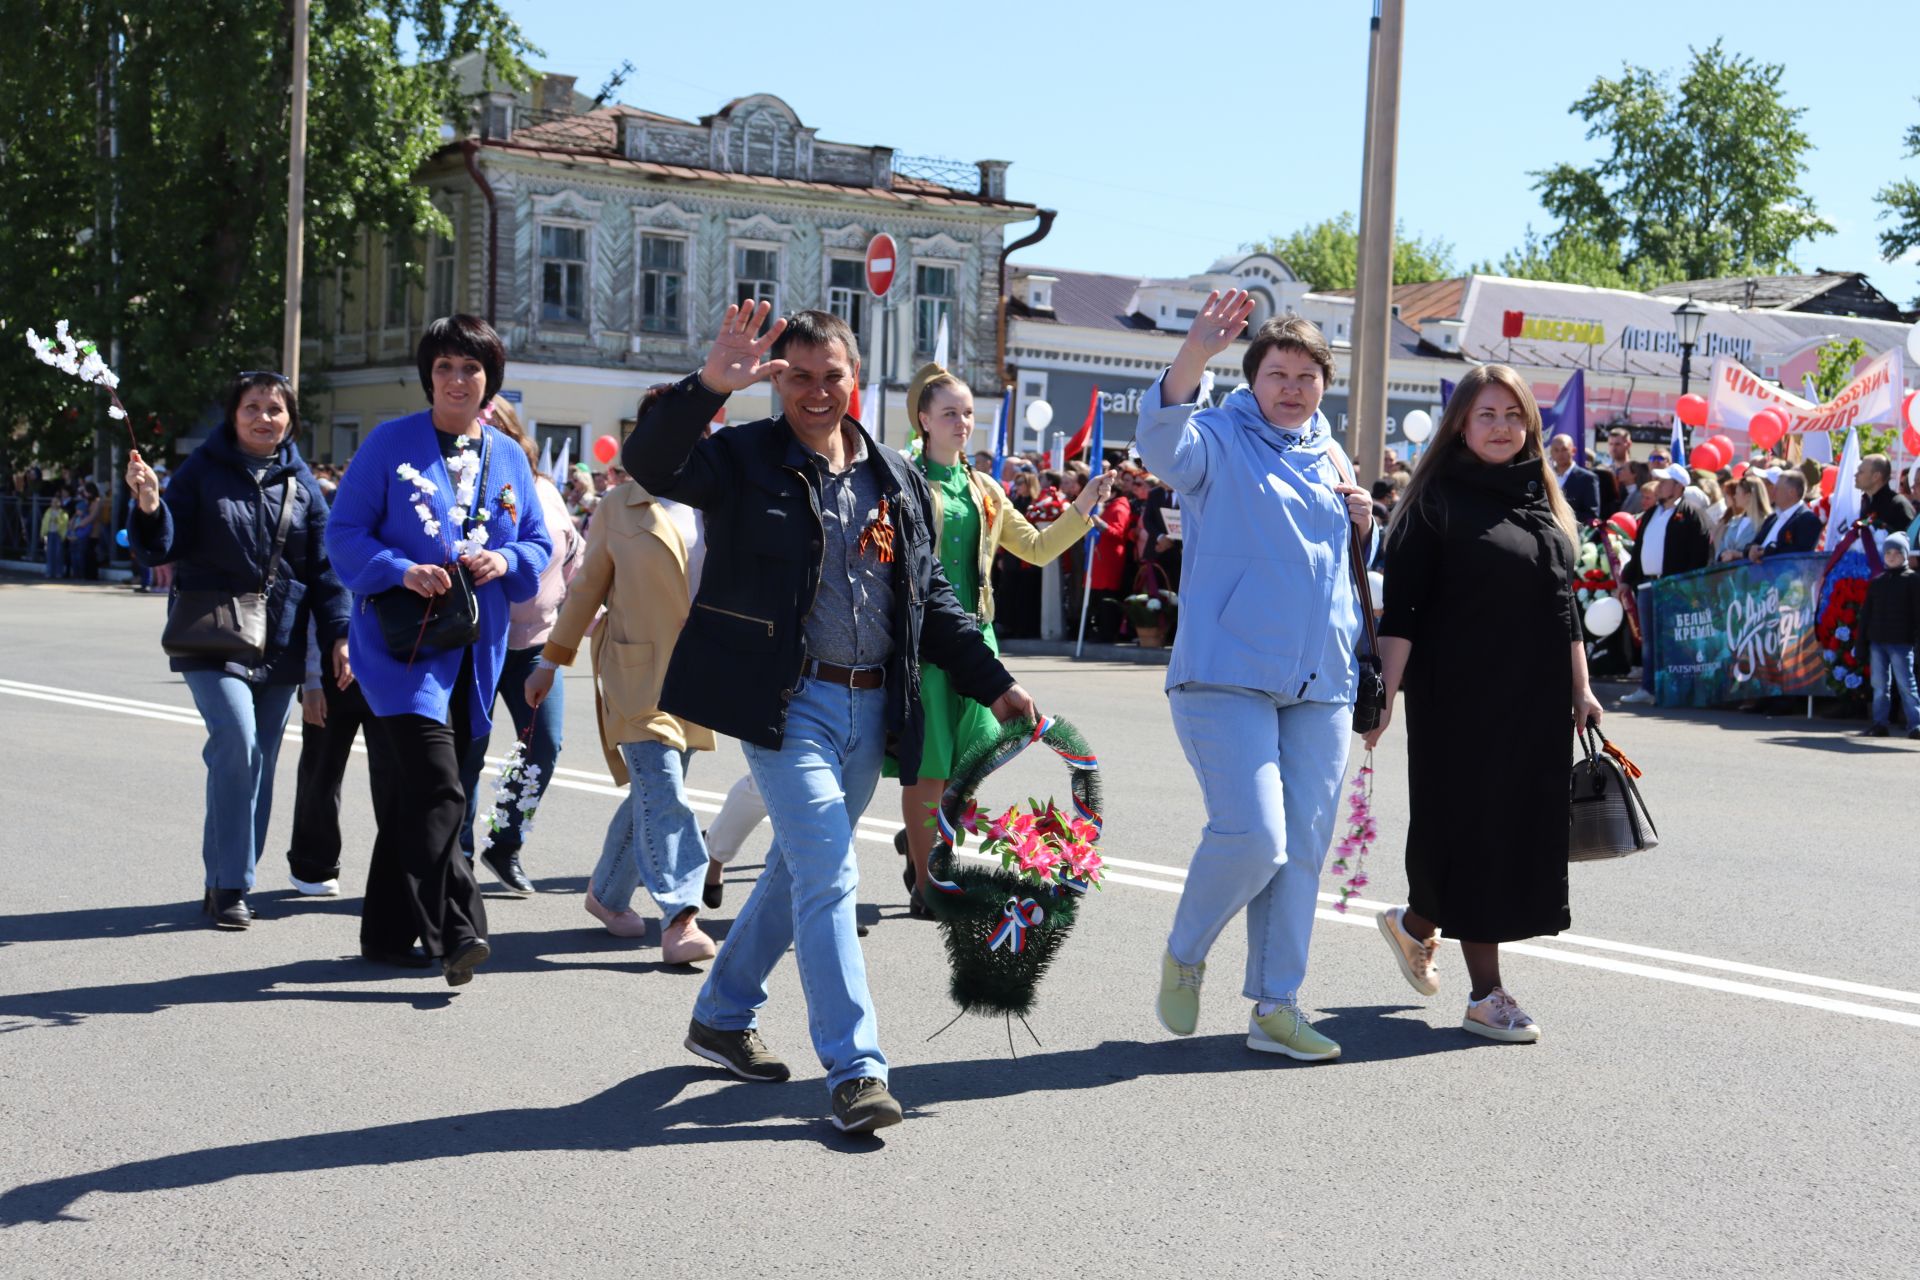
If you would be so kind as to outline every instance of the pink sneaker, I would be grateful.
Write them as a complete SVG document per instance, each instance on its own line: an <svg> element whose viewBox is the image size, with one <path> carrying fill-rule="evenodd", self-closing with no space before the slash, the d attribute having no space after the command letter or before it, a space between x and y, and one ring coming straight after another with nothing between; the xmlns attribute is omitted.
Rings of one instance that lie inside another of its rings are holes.
<svg viewBox="0 0 1920 1280"><path fill-rule="evenodd" d="M646 933L646 924L643 918L630 909L617 912L611 910L599 902L589 886L585 900L585 908L588 913L602 922L611 935L627 938L643 938Z"/></svg>
<svg viewBox="0 0 1920 1280"><path fill-rule="evenodd" d="M1440 986L1435 961L1439 945L1438 933L1424 942L1412 936L1403 926L1404 908L1394 908L1381 912L1376 918L1377 927L1392 947L1401 971L1411 986L1422 995L1431 996L1437 994Z"/></svg>
<svg viewBox="0 0 1920 1280"><path fill-rule="evenodd" d="M1496 987L1482 1000L1469 1002L1462 1026L1465 1031L1499 1041L1513 1043L1534 1043L1540 1039L1540 1028L1503 987Z"/></svg>
<svg viewBox="0 0 1920 1280"><path fill-rule="evenodd" d="M687 964L708 961L717 955L717 945L698 927L695 913L689 910L676 919L663 925L661 948L663 962L669 964Z"/></svg>

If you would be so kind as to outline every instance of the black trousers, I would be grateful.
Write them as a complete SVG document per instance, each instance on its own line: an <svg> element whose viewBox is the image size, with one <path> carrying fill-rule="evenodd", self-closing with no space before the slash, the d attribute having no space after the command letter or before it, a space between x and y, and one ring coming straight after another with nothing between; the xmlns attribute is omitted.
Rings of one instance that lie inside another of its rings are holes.
<svg viewBox="0 0 1920 1280"><path fill-rule="evenodd" d="M302 723L302 745L297 772L297 787L290 842L287 857L292 876L315 883L339 877L342 842L339 820L342 782L356 736L365 726L371 744L373 717L357 682L341 692L329 678L324 683L326 722L324 728ZM369 771L377 810L383 774L377 769Z"/></svg>
<svg viewBox="0 0 1920 1280"><path fill-rule="evenodd" d="M428 956L444 957L489 932L483 901L469 863L459 847L459 832L466 811L460 764L470 742L468 700L463 692L471 682L470 655L458 679L448 725L414 714L373 718L368 726L370 768L381 781L374 797L378 826L363 904L360 940L364 949L403 952L417 939Z"/></svg>

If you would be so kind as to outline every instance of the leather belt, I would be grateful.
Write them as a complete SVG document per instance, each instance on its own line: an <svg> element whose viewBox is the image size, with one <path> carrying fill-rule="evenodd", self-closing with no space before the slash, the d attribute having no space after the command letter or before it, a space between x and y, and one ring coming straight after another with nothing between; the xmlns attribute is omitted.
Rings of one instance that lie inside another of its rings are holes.
<svg viewBox="0 0 1920 1280"><path fill-rule="evenodd" d="M817 680L856 690L867 690L881 688L885 682L885 670L884 666L848 667L808 658L803 664L801 674L802 678Z"/></svg>

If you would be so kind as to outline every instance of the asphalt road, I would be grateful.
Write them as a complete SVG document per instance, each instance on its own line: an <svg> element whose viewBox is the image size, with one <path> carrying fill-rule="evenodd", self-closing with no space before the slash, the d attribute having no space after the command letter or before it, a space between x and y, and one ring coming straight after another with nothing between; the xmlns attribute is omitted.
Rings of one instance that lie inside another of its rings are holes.
<svg viewBox="0 0 1920 1280"><path fill-rule="evenodd" d="M732 1084L679 1046L700 974L659 965L657 948L609 938L582 910L582 891L615 799L601 770L584 673L569 678L568 747L527 856L540 896L490 901L496 956L468 988L367 968L355 956L357 897L301 902L285 886L284 842L297 744L282 755L275 822L250 933L216 934L198 920L203 730L157 648L162 602L115 588L0 586L0 1275L795 1276L1911 1276L1919 1272L1917 854L1911 808L1920 744L1846 736L1852 725L1734 715L1613 713L1612 734L1638 761L1665 842L1655 853L1573 871L1574 934L1517 949L1505 976L1546 1033L1537 1047L1494 1046L1458 1031L1465 979L1456 951L1442 950L1443 995L1423 1002L1400 979L1364 908L1317 926L1306 999L1346 1051L1338 1064L1304 1067L1245 1050L1239 930L1217 948L1199 1036L1175 1042L1152 1017L1157 960L1202 814L1152 667L1013 659L1043 706L1080 724L1103 760L1114 883L1090 901L1033 1019L1043 1048L995 1021L967 1019L928 1043L951 1013L935 929L908 919L889 837L898 794L882 784L861 849L869 967L905 1124L874 1141L832 1131L794 966L782 965L763 1031L798 1073L787 1086ZM1382 746L1376 807L1385 833L1368 902L1398 902L1405 762L1395 733ZM363 756L345 785L349 894L361 880L372 832ZM1029 753L989 798L1066 791L1058 763ZM731 745L696 762L691 782L709 812L744 765ZM759 866L764 829L734 866L721 929Z"/></svg>

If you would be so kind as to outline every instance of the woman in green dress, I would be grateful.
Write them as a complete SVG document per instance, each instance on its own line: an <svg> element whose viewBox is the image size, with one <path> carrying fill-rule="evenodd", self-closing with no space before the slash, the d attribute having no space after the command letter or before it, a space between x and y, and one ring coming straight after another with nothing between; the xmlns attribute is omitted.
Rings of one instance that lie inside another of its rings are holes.
<svg viewBox="0 0 1920 1280"><path fill-rule="evenodd" d="M1059 557L1094 527L1090 512L1109 494L1113 478L1110 472L1091 480L1062 518L1039 530L1022 516L994 478L971 468L964 453L974 429L974 398L964 382L935 364L922 367L909 387L908 404L913 407L921 441L919 464L932 490L934 531L939 559L958 599L972 608L987 642L998 653L989 569L996 551L1003 548L1030 564L1043 565ZM997 737L1001 729L987 709L957 694L940 668L929 663L921 671L926 730L919 782L903 788L902 807L905 830L895 844L911 859L905 873L912 915L928 915L915 886L924 879L934 834L926 819L940 801L955 764L978 741ZM887 776L898 776L897 762L887 761Z"/></svg>

